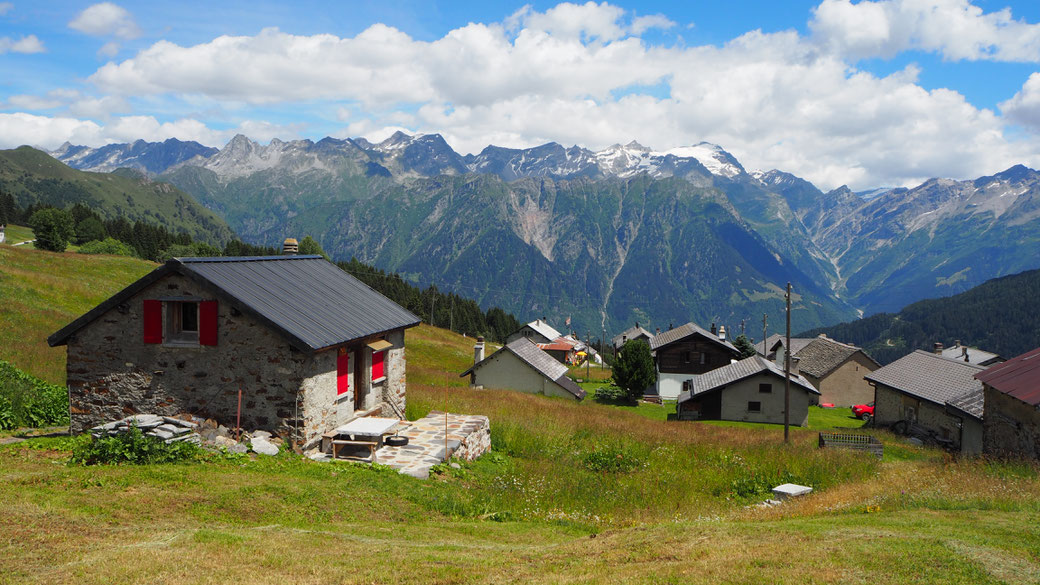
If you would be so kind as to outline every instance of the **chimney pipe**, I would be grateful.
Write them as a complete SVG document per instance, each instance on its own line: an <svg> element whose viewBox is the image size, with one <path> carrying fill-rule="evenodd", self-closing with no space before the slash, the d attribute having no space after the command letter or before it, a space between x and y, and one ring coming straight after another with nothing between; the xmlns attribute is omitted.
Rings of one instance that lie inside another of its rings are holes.
<svg viewBox="0 0 1040 585"><path fill-rule="evenodd" d="M711 324L710 330L711 334L716 335L717 333L716 325L713 321Z"/></svg>
<svg viewBox="0 0 1040 585"><path fill-rule="evenodd" d="M298 241L294 238L289 237L285 239L283 243L283 255L298 255Z"/></svg>
<svg viewBox="0 0 1040 585"><path fill-rule="evenodd" d="M724 325L720 325L718 332L718 336L720 340L726 340L726 332L725 327Z"/></svg>
<svg viewBox="0 0 1040 585"><path fill-rule="evenodd" d="M657 328L656 331L655 335L660 335L660 331L661 332L660 328Z"/></svg>
<svg viewBox="0 0 1040 585"><path fill-rule="evenodd" d="M942 343L940 342L935 342L933 345L933 350L934 354L939 355L941 355L944 348Z"/></svg>
<svg viewBox="0 0 1040 585"><path fill-rule="evenodd" d="M955 342L955 347L960 347L961 345L961 340L959 339L958 338Z"/></svg>
<svg viewBox="0 0 1040 585"><path fill-rule="evenodd" d="M476 343L474 346L474 364L478 363L484 359L485 349L484 340L484 336L478 336Z"/></svg>

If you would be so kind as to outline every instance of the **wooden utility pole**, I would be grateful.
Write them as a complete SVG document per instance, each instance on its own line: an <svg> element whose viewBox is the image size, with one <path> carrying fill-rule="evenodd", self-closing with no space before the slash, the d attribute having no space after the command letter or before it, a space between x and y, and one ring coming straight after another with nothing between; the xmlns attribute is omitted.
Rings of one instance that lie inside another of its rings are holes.
<svg viewBox="0 0 1040 585"><path fill-rule="evenodd" d="M784 442L789 444L789 425L790 419L789 415L790 403L790 370L791 358L790 354L791 342L791 283L788 281L786 291L786 331L785 354L785 366L784 364L785 378L784 415Z"/></svg>
<svg viewBox="0 0 1040 585"><path fill-rule="evenodd" d="M762 321L763 329L763 335L762 339L763 345L763 356L768 356L768 349L770 349L766 346L767 334L767 314L764 313Z"/></svg>
<svg viewBox="0 0 1040 585"><path fill-rule="evenodd" d="M586 380L587 382L590 376L590 362L592 358L591 336L591 332L587 329L586 348Z"/></svg>

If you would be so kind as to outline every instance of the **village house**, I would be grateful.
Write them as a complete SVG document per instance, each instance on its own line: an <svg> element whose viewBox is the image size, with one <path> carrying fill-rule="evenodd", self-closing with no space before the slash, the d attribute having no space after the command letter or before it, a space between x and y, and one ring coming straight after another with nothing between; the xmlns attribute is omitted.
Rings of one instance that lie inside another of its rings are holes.
<svg viewBox="0 0 1040 585"><path fill-rule="evenodd" d="M1003 457L1010 456L1040 459L1040 347L1004 362L993 365L975 376L983 385L985 416L983 424L984 446L985 453Z"/></svg>
<svg viewBox="0 0 1040 585"><path fill-rule="evenodd" d="M838 342L822 334L803 345L792 355L799 359L801 373L820 393L819 402L840 407L846 407L871 402L874 398L874 388L865 380L864 375L882 367L859 347ZM776 363L783 365L783 351L777 351ZM791 347L795 346L794 339Z"/></svg>
<svg viewBox="0 0 1040 585"><path fill-rule="evenodd" d="M489 389L510 390L580 400L587 394L575 382L566 376L567 367L542 350L534 343L520 336L485 358L483 338L479 338L474 348L474 365L462 373L459 377L470 376L472 385Z"/></svg>
<svg viewBox="0 0 1040 585"><path fill-rule="evenodd" d="M758 354L723 366L689 379L678 397L676 407L678 420L725 420L783 424L786 376L783 369ZM791 365L790 425L804 426L808 425L808 407L815 402L819 393L808 381L798 373L798 360L794 358Z"/></svg>
<svg viewBox="0 0 1040 585"><path fill-rule="evenodd" d="M646 392L661 399L676 399L682 391L684 382L697 375L705 373L729 364L740 357L740 351L721 335L716 334L712 324L712 331L705 330L693 323L688 323L654 336L650 342L650 348L654 353L658 381Z"/></svg>
<svg viewBox="0 0 1040 585"><path fill-rule="evenodd" d="M874 422L880 426L891 426L897 430L919 430L930 435L933 439L965 454L977 454L983 450L983 427L978 395L982 390L982 384L974 377L985 368L960 361L947 359L936 353L918 350L868 374L866 378L875 388Z"/></svg>
<svg viewBox="0 0 1040 585"><path fill-rule="evenodd" d="M506 338L506 344L520 338L525 338L535 343L542 343L546 344L551 343L562 337L561 333L549 325L545 319L537 319L526 324Z"/></svg>
<svg viewBox="0 0 1040 585"><path fill-rule="evenodd" d="M359 415L381 412L384 416L405 417L405 330L418 324L420 319L319 256L183 258L170 260L52 335L48 340L51 346L66 345L72 432L139 412L172 416L184 413L215 419L231 428L240 414L242 428L265 430L296 441L306 448L317 444L323 433Z"/></svg>
<svg viewBox="0 0 1040 585"><path fill-rule="evenodd" d="M611 340L614 352L614 357L617 358L621 348L626 343L631 340L642 340L649 344L654 335L642 327L636 322L634 326L615 336Z"/></svg>
<svg viewBox="0 0 1040 585"><path fill-rule="evenodd" d="M954 346L947 348L943 348L941 355L946 358L950 359L959 360L976 365L987 367L1005 361L1000 355L964 345L961 344L961 340L956 340ZM942 344L937 342L936 346L942 348Z"/></svg>

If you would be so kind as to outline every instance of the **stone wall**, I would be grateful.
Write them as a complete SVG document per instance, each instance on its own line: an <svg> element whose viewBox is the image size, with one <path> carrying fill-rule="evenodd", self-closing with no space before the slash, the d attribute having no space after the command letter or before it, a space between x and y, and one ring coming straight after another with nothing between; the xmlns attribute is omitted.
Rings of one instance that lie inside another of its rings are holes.
<svg viewBox="0 0 1040 585"><path fill-rule="evenodd" d="M983 427L983 441L984 453L992 455L1040 459L1040 412L1038 408L1005 394L987 385L984 388L985 413Z"/></svg>
<svg viewBox="0 0 1040 585"><path fill-rule="evenodd" d="M451 455L454 457L466 461L473 461L491 449L490 426L488 416L470 415L465 417L462 425L454 433L462 436L460 444Z"/></svg>
<svg viewBox="0 0 1040 585"><path fill-rule="evenodd" d="M949 413L945 406L911 396L878 383L875 394L875 424L879 426L888 426L900 421L911 419L911 408L917 425L926 428L938 437L952 441L955 448L959 449L961 440L961 419Z"/></svg>
<svg viewBox="0 0 1040 585"><path fill-rule="evenodd" d="M284 338L244 313L239 313L224 299L218 298L207 288L179 275L172 275L157 282L79 330L68 342L67 378L72 416L71 430L75 432L132 414L151 413L169 416L186 412L234 425L238 406L238 389L242 390L242 426L285 435L296 426L298 390L313 369L313 360L307 355L292 349ZM215 346L159 344L144 344L143 339L143 300L178 297L218 300L218 340Z"/></svg>

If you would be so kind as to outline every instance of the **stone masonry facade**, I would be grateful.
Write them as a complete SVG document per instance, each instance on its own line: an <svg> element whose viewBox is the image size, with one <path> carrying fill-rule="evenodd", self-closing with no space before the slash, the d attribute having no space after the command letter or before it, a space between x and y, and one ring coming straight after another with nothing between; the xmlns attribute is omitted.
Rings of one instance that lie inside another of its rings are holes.
<svg viewBox="0 0 1040 585"><path fill-rule="evenodd" d="M353 412L355 383L347 396L337 396L336 348L310 353L295 350L283 336L215 294L211 289L181 275L168 275L86 325L68 340L67 381L70 396L71 430L76 434L96 425L142 412L170 416L185 412L217 420L230 427L235 424L241 388L241 427L253 430L265 430L286 438L295 438L305 446L313 445L338 419ZM144 299L178 300L185 299L217 300L217 344L212 346L167 343L147 344L142 341ZM404 411L404 330L386 336L394 346L388 350L385 365L387 374L378 395L392 400L402 415ZM352 350L363 355L367 348L360 343ZM335 409L351 409L348 414Z"/></svg>
<svg viewBox="0 0 1040 585"><path fill-rule="evenodd" d="M1004 457L1009 456L1040 459L1040 409L997 390L988 385L984 385L985 415L983 425L983 449L986 454Z"/></svg>

